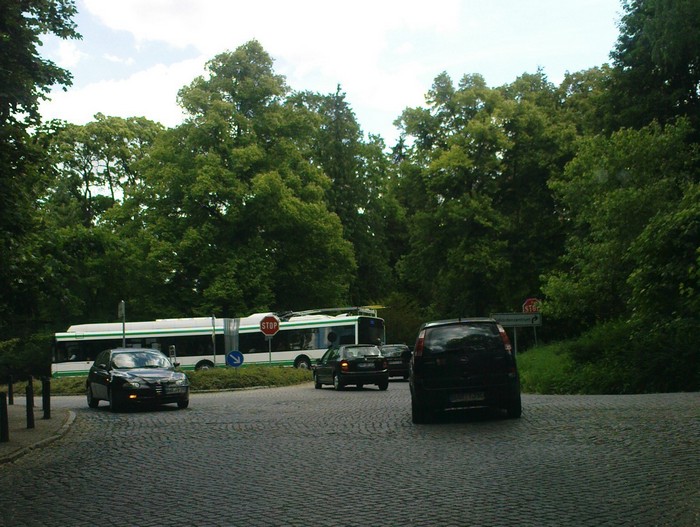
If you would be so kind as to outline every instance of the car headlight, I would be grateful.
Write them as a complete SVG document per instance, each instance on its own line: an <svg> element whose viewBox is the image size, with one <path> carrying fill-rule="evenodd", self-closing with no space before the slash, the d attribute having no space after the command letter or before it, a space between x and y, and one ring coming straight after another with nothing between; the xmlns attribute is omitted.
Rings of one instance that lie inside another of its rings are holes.
<svg viewBox="0 0 700 527"><path fill-rule="evenodd" d="M180 374L173 377L174 383L178 386L186 386L190 383L188 383L188 379L185 374L180 373Z"/></svg>
<svg viewBox="0 0 700 527"><path fill-rule="evenodd" d="M128 380L124 382L123 387L128 388L140 388L142 383L138 380Z"/></svg>

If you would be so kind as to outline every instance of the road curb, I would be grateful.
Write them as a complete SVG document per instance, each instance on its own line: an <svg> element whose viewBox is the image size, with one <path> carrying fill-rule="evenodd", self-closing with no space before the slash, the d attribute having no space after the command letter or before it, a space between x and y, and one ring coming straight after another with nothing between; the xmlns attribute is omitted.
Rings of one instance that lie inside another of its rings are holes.
<svg viewBox="0 0 700 527"><path fill-rule="evenodd" d="M65 420L59 429L52 435L39 440L32 444L22 447L15 451L0 457L0 464L12 462L28 453L32 450L43 447L59 439L68 432L76 417L76 413L71 410L68 410Z"/></svg>

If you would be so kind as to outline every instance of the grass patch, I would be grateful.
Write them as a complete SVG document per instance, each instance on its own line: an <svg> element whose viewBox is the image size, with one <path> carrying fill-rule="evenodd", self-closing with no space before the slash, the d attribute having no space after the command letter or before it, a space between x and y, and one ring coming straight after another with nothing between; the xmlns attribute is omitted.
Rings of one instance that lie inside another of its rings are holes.
<svg viewBox="0 0 700 527"><path fill-rule="evenodd" d="M268 366L249 366L241 368L220 368L191 372L187 373L191 386L191 392L236 389L264 386L269 387L275 387L293 385L312 381L312 375L309 370ZM51 379L51 395L85 395L85 387L86 377L65 377ZM25 397L27 381L18 381L13 384L14 398ZM40 380L33 380L34 396L40 396L42 392L42 384ZM0 392L8 392L8 385L0 385Z"/></svg>
<svg viewBox="0 0 700 527"><path fill-rule="evenodd" d="M270 366L249 366L240 368L218 368L187 373L190 381L192 391L202 391L247 388L261 386L285 386L298 384L312 381L312 375L310 370Z"/></svg>

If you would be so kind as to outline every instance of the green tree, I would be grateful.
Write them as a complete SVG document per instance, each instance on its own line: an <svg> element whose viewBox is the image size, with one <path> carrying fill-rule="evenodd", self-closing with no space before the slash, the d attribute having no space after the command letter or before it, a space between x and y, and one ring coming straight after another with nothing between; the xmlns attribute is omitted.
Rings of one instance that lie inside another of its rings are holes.
<svg viewBox="0 0 700 527"><path fill-rule="evenodd" d="M142 166L144 184L124 205L137 215L144 231L141 242L153 244L148 252L162 282L160 303L167 303L183 313L233 316L266 309L300 309L347 302L350 280L355 268L351 246L343 240L339 218L327 210L324 197L330 181L311 160L311 136L318 121L313 113L289 99L284 79L274 73L272 59L255 40L233 51L220 54L208 63L209 77L199 77L180 91L179 100L190 116L184 124L161 135Z"/></svg>
<svg viewBox="0 0 700 527"><path fill-rule="evenodd" d="M640 130L621 130L608 138L597 136L582 140L577 154L562 176L553 178L550 183L561 205L562 217L567 223L568 234L565 253L558 268L548 274L544 288L548 299L547 310L554 317L574 321L579 328L629 315L628 306L632 293L629 280L635 269L653 255L630 249L637 245L657 215L666 215L675 209L686 185L695 178L693 168L696 156L686 143L690 130L688 123L683 121L676 125L663 127L653 124ZM663 287L658 283L638 283L636 287Z"/></svg>
<svg viewBox="0 0 700 527"><path fill-rule="evenodd" d="M70 86L71 80L70 73L40 56L37 49L42 35L53 34L61 38L78 38L72 18L76 12L73 0L7 0L0 5L0 107L0 255L0 336L22 334L36 315L36 305L33 287L35 280L35 260L29 248L34 228L34 202L40 178L37 167L43 153L34 147L27 129L39 123L38 104L53 85Z"/></svg>
<svg viewBox="0 0 700 527"><path fill-rule="evenodd" d="M142 118L125 119L98 114L95 121L82 126L65 123L51 123L38 129L34 137L48 157L47 164L42 171L44 188L39 197L37 217L40 234L32 239L31 252L34 256L36 280L35 285L40 317L64 329L69 323L113 319L116 315L115 307L123 295L130 293L129 283L147 283L147 272L136 246L139 239L133 235L132 219L121 211L121 202L139 183L137 164L146 154L148 147L163 129L161 125Z"/></svg>
<svg viewBox="0 0 700 527"><path fill-rule="evenodd" d="M391 199L387 194L386 184L392 167L384 152L384 143L380 137L372 136L366 141L354 114L345 97L339 86L333 95L323 95L308 93L297 94L294 100L318 116L320 120L313 144L313 158L329 178L331 183L326 192L327 207L339 217L343 228L344 238L352 244L358 269L350 289L350 302L355 305L373 303L388 293L393 282L393 275L385 226Z"/></svg>
<svg viewBox="0 0 700 527"><path fill-rule="evenodd" d="M503 155L512 145L504 127L507 109L501 92L487 87L480 75L464 76L456 90L448 75L444 73L436 78L427 98L429 109L406 109L398 122L405 138L414 140L401 165L401 182L397 192L404 198L409 228L409 250L399 263L399 269L407 287L413 291L420 305L431 306L433 312L441 316L484 315L502 303L501 276L508 271L507 243L499 235L506 227L506 219L494 204L503 173Z"/></svg>
<svg viewBox="0 0 700 527"><path fill-rule="evenodd" d="M507 219L507 226L500 235L508 244L508 257L513 271L501 277L505 287L503 309L518 311L526 298L540 295L540 276L552 268L563 251L565 232L556 212L556 204L547 181L561 173L566 163L572 158L577 132L576 121L565 114L557 88L549 82L542 71L532 74L524 74L513 82L500 88L507 101L508 113L504 123L504 129L512 145L503 152L502 161L504 177L499 182L499 189L495 196L495 206Z"/></svg>
<svg viewBox="0 0 700 527"><path fill-rule="evenodd" d="M622 3L625 13L622 19L617 44L611 54L614 64L610 95L614 113L621 126L642 127L655 119L662 123L672 122L678 116L687 116L696 130L700 124L700 4L695 0L629 0Z"/></svg>

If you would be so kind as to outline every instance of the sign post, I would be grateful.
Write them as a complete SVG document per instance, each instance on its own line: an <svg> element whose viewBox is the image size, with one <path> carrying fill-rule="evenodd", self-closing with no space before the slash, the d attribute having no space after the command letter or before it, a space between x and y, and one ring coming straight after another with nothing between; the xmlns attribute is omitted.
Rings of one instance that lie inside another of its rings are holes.
<svg viewBox="0 0 700 527"><path fill-rule="evenodd" d="M268 343L269 362L271 363L271 345L272 339L277 332L279 331L280 321L278 317L274 315L266 315L261 319L260 326L260 330L265 336Z"/></svg>
<svg viewBox="0 0 700 527"><path fill-rule="evenodd" d="M125 301L121 300L118 305L118 318L120 318L122 322L122 347L126 347L126 333L125 326L126 314Z"/></svg>
<svg viewBox="0 0 700 527"><path fill-rule="evenodd" d="M540 299L531 297L525 300L522 306L522 313L540 313L541 302L542 303ZM533 329L535 341L535 345L537 345L537 329L533 325Z"/></svg>
<svg viewBox="0 0 700 527"><path fill-rule="evenodd" d="M491 317L504 327L513 328L514 336L514 347L516 355L518 354L517 345L517 327L533 327L542 325L542 315L538 312L534 312L532 313L500 313L492 314Z"/></svg>
<svg viewBox="0 0 700 527"><path fill-rule="evenodd" d="M236 368L240 367L244 361L244 356L240 351L234 350L229 352L226 356L226 365Z"/></svg>

